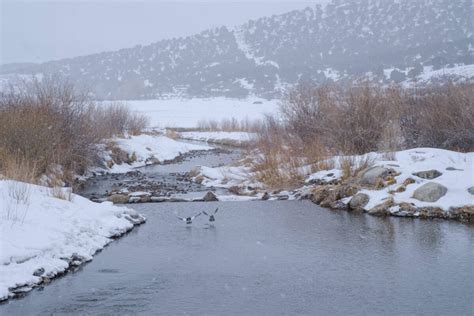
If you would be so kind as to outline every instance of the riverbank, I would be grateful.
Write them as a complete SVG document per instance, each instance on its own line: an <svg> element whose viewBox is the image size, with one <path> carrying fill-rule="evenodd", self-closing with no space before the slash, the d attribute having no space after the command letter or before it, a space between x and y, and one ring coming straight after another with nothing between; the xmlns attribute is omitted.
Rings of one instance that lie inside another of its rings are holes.
<svg viewBox="0 0 474 316"><path fill-rule="evenodd" d="M74 269L93 258L94 254L101 250L114 239L119 237L131 230L136 226L145 222L145 217L133 210L125 207L114 206L111 202L95 203L64 189L55 189L9 180L0 180L0 249L0 301L22 295L36 287L47 284L54 278Z"/></svg>
<svg viewBox="0 0 474 316"><path fill-rule="evenodd" d="M413 149L385 154L371 153L359 156L331 157L324 163L327 169L322 168L316 172L311 172L312 166L300 166L295 176L303 178L300 185L274 189L257 180L259 175L252 167L251 158L244 160L237 166L226 166L215 168L201 167L196 170L194 180L207 186L232 188L232 191L242 195L254 195L263 194L261 199L309 199L321 206L335 209L364 212L378 216L394 216L453 219L469 222L474 221L474 153L463 153L431 148L417 148Z"/></svg>

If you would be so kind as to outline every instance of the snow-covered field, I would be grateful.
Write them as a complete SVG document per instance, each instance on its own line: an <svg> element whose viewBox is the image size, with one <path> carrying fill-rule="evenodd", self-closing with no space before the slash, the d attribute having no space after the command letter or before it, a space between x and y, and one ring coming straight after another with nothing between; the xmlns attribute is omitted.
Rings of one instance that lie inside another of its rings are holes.
<svg viewBox="0 0 474 316"><path fill-rule="evenodd" d="M67 270L71 265L75 265L91 260L93 255L112 241L113 237L119 236L133 228L132 227L145 219L133 210L123 207L114 206L111 202L95 203L76 195L72 195L72 201L57 198L51 189L44 187L7 180L0 180L0 301L8 298L14 289L24 291L29 291L31 287L55 276Z"/></svg>
<svg viewBox="0 0 474 316"><path fill-rule="evenodd" d="M265 113L278 113L278 100L267 100L258 98L238 99L231 99L219 97L220 98L200 99L202 98L186 99L141 100L124 101L132 110L145 115L150 118L151 127L183 127L187 128L196 127L201 120L220 120L234 117L238 120L249 119L261 119Z"/></svg>
<svg viewBox="0 0 474 316"><path fill-rule="evenodd" d="M253 133L241 132L200 132L196 131L194 132L183 132L179 133L180 138L184 139L200 141L214 143L223 143L223 142L240 144L247 143L257 138L257 134Z"/></svg>

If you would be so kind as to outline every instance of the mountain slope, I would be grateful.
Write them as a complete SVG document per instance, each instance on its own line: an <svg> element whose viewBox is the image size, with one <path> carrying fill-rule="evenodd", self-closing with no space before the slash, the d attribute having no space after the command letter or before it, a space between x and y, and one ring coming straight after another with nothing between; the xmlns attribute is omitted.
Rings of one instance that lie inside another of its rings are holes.
<svg viewBox="0 0 474 316"><path fill-rule="evenodd" d="M243 97L250 94L266 97L277 96L285 86L308 80L320 83L330 80L348 80L370 73L373 79L384 82L389 80L402 81L420 74L425 66L435 70L445 67L472 64L472 0L394 0L390 1L374 0L335 0L325 7L319 6L250 21L234 29L223 27L213 29L188 37L165 40L149 45L28 66L17 72L25 74L36 73L49 74L58 73L93 92L97 98L122 99L153 98L174 95L207 97L212 96ZM384 69L400 69L388 74L384 73Z"/></svg>

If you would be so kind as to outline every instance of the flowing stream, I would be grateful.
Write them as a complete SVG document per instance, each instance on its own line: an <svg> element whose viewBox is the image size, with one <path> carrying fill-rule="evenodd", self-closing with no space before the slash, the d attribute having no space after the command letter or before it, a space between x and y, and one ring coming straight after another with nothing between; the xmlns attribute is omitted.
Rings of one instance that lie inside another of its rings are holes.
<svg viewBox="0 0 474 316"><path fill-rule="evenodd" d="M146 203L128 205L147 216L147 223L111 244L78 271L53 281L50 285L0 306L0 315L100 314L105 315L143 314L147 315L204 314L221 315L244 314L260 315L301 314L343 315L352 314L397 314L472 315L474 233L473 226L445 220L422 220L407 218L382 218L323 209L308 201L252 201L245 202ZM196 164L204 164L206 159L200 156L178 165L148 167L144 174L156 175L186 171ZM212 226L205 215L198 216L190 226L180 221L175 216L190 216L200 211L213 212L217 207L216 221ZM212 165L217 158L208 156Z"/></svg>

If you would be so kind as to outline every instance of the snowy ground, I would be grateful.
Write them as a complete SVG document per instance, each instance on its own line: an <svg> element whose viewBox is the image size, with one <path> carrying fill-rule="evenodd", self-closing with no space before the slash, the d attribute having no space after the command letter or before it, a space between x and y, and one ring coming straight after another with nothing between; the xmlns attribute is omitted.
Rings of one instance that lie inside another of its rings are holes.
<svg viewBox="0 0 474 316"><path fill-rule="evenodd" d="M221 132L223 131L215 132L202 132L195 131L191 132L183 132L179 133L180 138L184 139L200 141L214 143L229 143L242 144L247 143L255 139L257 135L255 133L239 132Z"/></svg>
<svg viewBox="0 0 474 316"><path fill-rule="evenodd" d="M247 118L250 120L261 119L265 113L278 113L278 100L268 100L257 98L237 99L220 98L202 99L203 98L188 99L139 100L124 101L132 110L145 115L150 118L151 127L184 127L188 128L197 126L199 121L204 120L217 120L228 119L233 117L240 121Z"/></svg>
<svg viewBox="0 0 474 316"><path fill-rule="evenodd" d="M52 190L48 188L9 180L0 180L0 301L6 299L12 295L12 290L29 291L31 287L55 276L67 270L70 266L91 260L93 255L109 243L116 237L130 230L136 224L144 219L133 210L123 207L118 207L109 202L95 203L76 195L72 195L72 201L56 198Z"/></svg>
<svg viewBox="0 0 474 316"><path fill-rule="evenodd" d="M394 169L397 173L394 183L381 189L375 189L365 188L358 192L368 194L370 200L364 209L368 210L375 206L380 204L388 198L393 198L395 204L404 202L410 203L416 207L438 207L447 212L452 207L460 207L474 204L474 195L467 190L474 187L474 153L464 153L432 148L416 148L408 150L396 152L394 160L387 160L383 154L372 153L362 156L355 156L353 160L363 160L369 157L373 162L373 166L379 166ZM255 176L247 166L224 166L214 168L200 167L198 176L204 185L218 187L228 187L235 186L246 187L251 186L255 188L264 189L263 184L255 181ZM448 189L446 194L434 202L424 202L413 198L413 194L416 189L428 182L433 182L443 185ZM344 173L337 167L341 157L334 157L336 169L318 171L317 173L309 174L305 166L300 168L306 178L307 183L318 179L325 183L340 179ZM435 169L442 174L434 179L426 179L413 175L413 173ZM403 192L395 192L407 178L412 178L415 182L407 186ZM309 190L311 185L307 184L303 190ZM346 203L350 202L350 197L342 201Z"/></svg>
<svg viewBox="0 0 474 316"><path fill-rule="evenodd" d="M162 135L148 135L145 134L137 136L131 136L127 138L116 138L111 141L115 142L118 146L118 147L129 154L129 156L136 155L136 161L130 164L125 163L119 164L115 164L107 171L113 173L124 173L138 167L142 167L147 164L166 161L174 159L182 154L198 150L209 150L213 148L211 146L191 144L177 141ZM107 161L111 159L110 154L106 153L103 158Z"/></svg>

